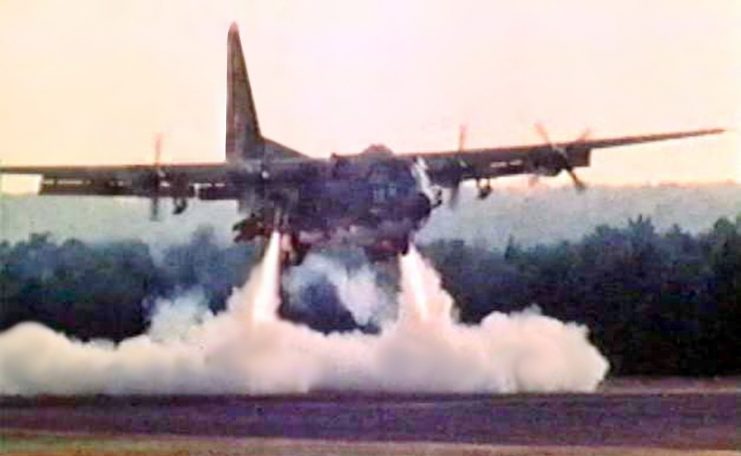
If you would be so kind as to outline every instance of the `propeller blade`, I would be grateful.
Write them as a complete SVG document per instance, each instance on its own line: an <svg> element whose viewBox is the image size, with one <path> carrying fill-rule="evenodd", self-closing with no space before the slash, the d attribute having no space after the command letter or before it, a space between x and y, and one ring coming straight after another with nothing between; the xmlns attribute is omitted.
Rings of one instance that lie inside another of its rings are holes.
<svg viewBox="0 0 741 456"><path fill-rule="evenodd" d="M451 187L448 202L448 207L451 209L456 209L458 205L460 196L461 177L457 176ZM467 134L467 127L464 123L459 126L458 145L458 152L460 153L464 152ZM465 166L462 160L458 165L462 167ZM456 172L462 172L460 169Z"/></svg>
<svg viewBox="0 0 741 456"><path fill-rule="evenodd" d="M566 169L574 184L576 190L580 193L584 192L587 188L586 184L579 178L573 169L573 168L570 167Z"/></svg>
<svg viewBox="0 0 741 456"><path fill-rule="evenodd" d="M467 127L464 123L459 126L458 147L458 151L461 152L465 149L465 145L467 137Z"/></svg>
<svg viewBox="0 0 741 456"><path fill-rule="evenodd" d="M150 198L150 220L155 221L160 221L160 200L159 196L156 192L155 195Z"/></svg>
<svg viewBox="0 0 741 456"><path fill-rule="evenodd" d="M539 122L535 124L535 129L544 141L548 144L552 151L559 155L562 161L560 168L568 173L575 187L578 192L584 192L587 188L586 184L581 180L575 172L570 162L567 148L554 144L551 140L545 127ZM591 133L590 129L586 128L582 133L575 141L577 143L584 141L588 138ZM537 181L538 175L533 175L530 180L531 184Z"/></svg>
<svg viewBox="0 0 741 456"><path fill-rule="evenodd" d="M162 135L163 134L159 133L155 136L155 164L157 168L159 168L161 161L161 151L162 139Z"/></svg>
<svg viewBox="0 0 741 456"><path fill-rule="evenodd" d="M588 128L586 128L582 133L576 140L576 142L582 142L588 140L591 135L591 130Z"/></svg>
<svg viewBox="0 0 741 456"><path fill-rule="evenodd" d="M164 176L161 167L161 156L162 134L158 133L155 137L154 152L154 175L152 180L153 184L153 192L150 201L150 220L155 221L160 220L160 189Z"/></svg>
<svg viewBox="0 0 741 456"><path fill-rule="evenodd" d="M460 198L460 182L458 182L452 187L451 187L449 196L448 205L449 209L457 209Z"/></svg>
<svg viewBox="0 0 741 456"><path fill-rule="evenodd" d="M555 149L555 147L549 136L549 135L542 123L538 122L535 124L535 128L540 137L552 148Z"/></svg>

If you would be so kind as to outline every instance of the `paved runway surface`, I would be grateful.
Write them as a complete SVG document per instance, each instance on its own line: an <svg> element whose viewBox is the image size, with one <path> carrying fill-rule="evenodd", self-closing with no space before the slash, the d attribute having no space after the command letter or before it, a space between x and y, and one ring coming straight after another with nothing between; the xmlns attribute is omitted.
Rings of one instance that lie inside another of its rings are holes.
<svg viewBox="0 0 741 456"><path fill-rule="evenodd" d="M484 395L423 395L326 393L303 396L253 397L242 396L182 397L0 398L0 428L126 434L132 433L238 437L273 437L357 441L417 441L482 443L500 445L556 445L653 447L699 449L740 449L741 445L739 400L741 395L738 391L687 391L667 393L652 392L640 393L619 390L597 394Z"/></svg>

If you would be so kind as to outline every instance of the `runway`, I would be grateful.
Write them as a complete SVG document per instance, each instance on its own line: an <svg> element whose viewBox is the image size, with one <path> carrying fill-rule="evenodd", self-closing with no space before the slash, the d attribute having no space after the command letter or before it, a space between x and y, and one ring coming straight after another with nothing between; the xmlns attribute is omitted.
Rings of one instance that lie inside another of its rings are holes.
<svg viewBox="0 0 741 456"><path fill-rule="evenodd" d="M656 391L615 387L595 394L443 395L340 393L260 397L232 396L172 396L142 397L0 398L0 429L107 434L137 434L215 437L268 437L333 441L428 442L450 442L495 445L602 446L729 450L741 448L739 400L741 393L735 388L707 391L702 388Z"/></svg>

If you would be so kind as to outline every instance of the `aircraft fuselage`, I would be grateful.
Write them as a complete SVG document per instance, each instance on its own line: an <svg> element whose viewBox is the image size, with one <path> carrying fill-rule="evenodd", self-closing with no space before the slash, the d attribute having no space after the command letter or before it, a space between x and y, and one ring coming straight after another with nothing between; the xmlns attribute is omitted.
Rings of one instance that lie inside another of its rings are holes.
<svg viewBox="0 0 741 456"><path fill-rule="evenodd" d="M300 262L310 248L327 244L346 243L362 247L371 259L376 260L406 252L413 233L422 227L439 199L432 195L416 175L409 161L383 155L360 162L352 162L336 156L327 164L305 167L298 178L266 170L262 181L245 186L241 205L249 215L235 226L237 241L248 241L261 236L267 237L274 228L290 236L294 254L294 263Z"/></svg>

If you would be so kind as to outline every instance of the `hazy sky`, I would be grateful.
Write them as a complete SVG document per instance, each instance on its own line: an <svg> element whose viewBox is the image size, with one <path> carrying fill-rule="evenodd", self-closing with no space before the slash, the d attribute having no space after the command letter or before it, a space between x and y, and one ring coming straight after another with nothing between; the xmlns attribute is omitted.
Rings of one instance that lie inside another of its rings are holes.
<svg viewBox="0 0 741 456"><path fill-rule="evenodd" d="M226 32L231 21L239 23L263 134L314 156L358 152L370 143L381 142L398 152L455 148L458 124L467 123L469 147L538 142L532 123L543 121L556 139L572 139L588 126L594 137L657 132L720 126L737 127L741 121L741 0L502 1L486 0L320 0L200 1L0 0L0 158L3 164L70 164L152 162L153 135L164 132L164 161L222 161L224 143ZM590 182L625 183L741 180L741 153L737 132L720 137L595 152L593 168L583 173Z"/></svg>

